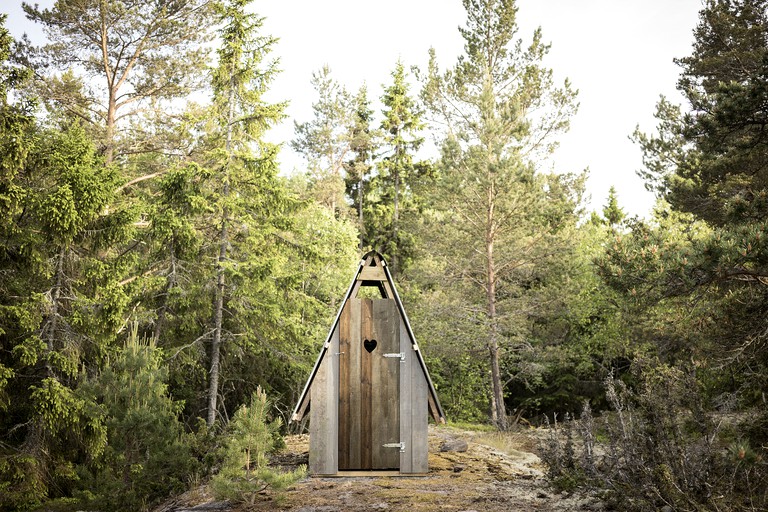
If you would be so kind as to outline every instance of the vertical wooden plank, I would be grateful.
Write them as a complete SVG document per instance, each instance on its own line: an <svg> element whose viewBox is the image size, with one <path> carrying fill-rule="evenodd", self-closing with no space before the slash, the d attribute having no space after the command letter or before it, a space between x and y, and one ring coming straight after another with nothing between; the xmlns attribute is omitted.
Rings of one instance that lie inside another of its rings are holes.
<svg viewBox="0 0 768 512"><path fill-rule="evenodd" d="M372 469L385 469L383 455L385 450L382 446L386 437L382 431L388 418L388 413L382 399L382 393L386 393L386 378L382 378L382 373L386 367L387 360L381 356L387 351L387 342L381 321L380 300L371 300L372 316L371 335L377 342L376 349L371 353L372 359L372 389L371 397L373 418L371 423L372 463Z"/></svg>
<svg viewBox="0 0 768 512"><path fill-rule="evenodd" d="M387 408L391 413L392 417L387 429L388 433L389 442L400 442L400 422L401 418L400 411L400 381L399 376L402 371L403 364L399 358L389 359L388 374ZM388 328L391 339L389 346L392 353L400 353L400 315L398 309L394 300L387 300L387 306ZM388 454L388 458L387 465L391 468L396 469L400 468L400 453L399 449L392 449Z"/></svg>
<svg viewBox="0 0 768 512"><path fill-rule="evenodd" d="M309 426L310 436L309 461L309 472L312 474L329 474L325 463L328 459L328 447L324 437L328 416L323 395L325 391L325 382L327 370L327 365L324 359L318 368L310 390L310 395L312 403L310 410L310 422Z"/></svg>
<svg viewBox="0 0 768 512"><path fill-rule="evenodd" d="M338 323L339 337L339 352L338 356L339 366L339 384L338 405L339 409L338 434L338 462L340 471L351 469L350 464L350 386L349 382L350 364L348 356L349 352L351 333L350 319L351 305L349 301L344 306Z"/></svg>
<svg viewBox="0 0 768 512"><path fill-rule="evenodd" d="M350 341L346 356L348 361L349 409L349 437L347 441L349 446L349 469L361 469L361 463L361 351L362 347L361 332L361 303L360 299L355 299L350 305L349 327Z"/></svg>
<svg viewBox="0 0 768 512"><path fill-rule="evenodd" d="M372 368L373 355L362 349L361 354L361 372L360 381L361 403L360 447L361 455L361 469L372 469L372 441L371 437L372 425ZM363 340L376 339L372 323L372 299L361 299L361 333Z"/></svg>
<svg viewBox="0 0 768 512"><path fill-rule="evenodd" d="M337 327L331 338L331 345L327 350L319 367L310 391L312 402L310 413L310 446L309 469L312 474L336 474L338 469L338 359L335 354L339 349L339 333Z"/></svg>
<svg viewBox="0 0 768 512"><path fill-rule="evenodd" d="M384 444L400 442L399 415L399 386L400 358L385 358L386 353L394 354L399 353L399 317L393 300L373 300L373 319L375 335L378 343L373 360L373 383L372 408L374 415L372 427L373 461L373 469L399 469L400 453L397 448L384 448Z"/></svg>
<svg viewBox="0 0 768 512"><path fill-rule="evenodd" d="M334 357L329 358L330 365L329 370L330 377L327 388L327 398L328 408L330 412L329 423L332 426L329 429L328 442L331 447L329 467L333 475L338 473L338 420L339 416L338 405L339 381L339 361L336 355L339 351L339 332L337 328L331 339L331 345L329 349L331 353Z"/></svg>
<svg viewBox="0 0 768 512"><path fill-rule="evenodd" d="M401 321L399 326L400 348L400 352L405 353L405 362L401 364L401 369L399 378L400 382L400 397L399 401L400 419L400 440L405 443L405 452L400 454L400 472L405 474L413 473L413 441L412 437L411 384L412 377L411 370L414 360L415 355L410 337L405 326L405 322Z"/></svg>
<svg viewBox="0 0 768 512"><path fill-rule="evenodd" d="M377 345L375 349L371 354L371 410L372 414L371 423L371 469L383 469L382 462L382 446L381 424L387 412L382 408L381 395L383 382L381 377L382 367L382 354L385 349L385 342L380 331L380 322L378 318L379 313L377 308L378 300L371 300L371 337L377 341Z"/></svg>
<svg viewBox="0 0 768 512"><path fill-rule="evenodd" d="M409 399L410 404L412 451L412 473L428 473L428 467L428 385L426 377L419 363L416 359L417 354L413 350L413 363L411 367L411 390Z"/></svg>

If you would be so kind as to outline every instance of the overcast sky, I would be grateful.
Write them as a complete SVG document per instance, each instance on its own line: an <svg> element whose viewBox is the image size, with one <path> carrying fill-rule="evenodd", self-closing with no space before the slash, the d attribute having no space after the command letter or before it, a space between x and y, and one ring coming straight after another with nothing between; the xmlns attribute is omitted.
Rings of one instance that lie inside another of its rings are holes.
<svg viewBox="0 0 768 512"><path fill-rule="evenodd" d="M590 170L588 186L592 208L601 208L611 184L617 188L620 204L631 214L647 215L655 200L634 172L642 166L639 148L627 138L638 124L645 132L654 129L653 111L661 93L679 104L682 100L674 87L680 71L672 59L689 55L701 0L518 0L519 36L528 41L534 29L541 26L544 38L553 45L546 64L554 70L559 83L567 76L579 91L580 110L552 160L541 165L559 172ZM407 66L416 65L425 69L429 47L435 48L442 69L452 65L464 46L457 28L465 22L461 0L390 0L383 2L367 0L256 0L253 4L259 14L266 17L264 31L280 39L275 51L283 71L272 87L271 98L289 100L288 119L271 133L271 140L288 142L293 136L293 121L309 121L315 94L310 84L311 73L327 63L336 79L354 93L365 81L371 98L379 97L398 58ZM0 11L10 14L7 26L16 37L27 31L36 43L41 33L24 18L18 0L3 0ZM285 145L280 158L285 170L300 166L300 161ZM37 0L43 6L53 5L51 0Z"/></svg>

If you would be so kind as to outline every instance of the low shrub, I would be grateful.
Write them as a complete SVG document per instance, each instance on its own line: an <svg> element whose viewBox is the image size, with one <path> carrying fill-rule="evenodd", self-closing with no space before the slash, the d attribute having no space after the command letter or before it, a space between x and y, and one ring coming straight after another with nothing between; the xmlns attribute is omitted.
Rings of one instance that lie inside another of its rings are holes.
<svg viewBox="0 0 768 512"><path fill-rule="evenodd" d="M630 390L620 381L609 378L605 381L606 395L613 411L596 421L586 402L580 420L553 421L550 425L550 436L541 448L542 458L548 469L548 475L553 485L562 490L567 490L580 486L591 486L605 490L607 499L619 509L640 512L663 510L698 511L705 510L730 511L765 510L768 505L768 471L765 446L752 447L746 438L734 441L723 435L722 422L716 421L717 415L706 409L702 392L695 378L677 368L663 364L636 369L639 385L637 390Z"/></svg>
<svg viewBox="0 0 768 512"><path fill-rule="evenodd" d="M304 465L293 472L281 472L267 466L267 455L281 445L283 439L278 435L281 423L279 418L269 421L268 416L270 405L265 393L259 388L252 396L250 405L243 405L235 414L228 427L228 431L224 442L225 454L220 472L211 479L211 488L217 499L224 499L237 503L254 503L259 494L269 489L281 491L307 475Z"/></svg>

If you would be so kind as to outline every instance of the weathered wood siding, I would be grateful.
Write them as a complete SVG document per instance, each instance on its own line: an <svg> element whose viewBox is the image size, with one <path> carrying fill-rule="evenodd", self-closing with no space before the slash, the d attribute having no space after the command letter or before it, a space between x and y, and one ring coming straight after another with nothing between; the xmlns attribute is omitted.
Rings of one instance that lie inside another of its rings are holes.
<svg viewBox="0 0 768 512"><path fill-rule="evenodd" d="M399 465L399 452L397 448L385 448L383 444L399 442L399 385L400 360L396 358L385 358L383 354L399 352L400 317L394 300L357 299L350 298L344 308L339 321L339 421L338 435L339 457L339 470L397 469ZM375 340L376 346L370 353L363 345L367 339L370 344Z"/></svg>
<svg viewBox="0 0 768 512"><path fill-rule="evenodd" d="M400 383L399 376L402 363L399 357L384 357L385 354L400 354L400 315L394 300L371 300L372 310L371 339L377 340L377 347L372 353L372 394L371 398L372 410L372 469L400 469L400 448L386 447L382 445L400 442Z"/></svg>
<svg viewBox="0 0 768 512"><path fill-rule="evenodd" d="M311 388L309 470L311 474L320 475L336 474L338 470L338 410L339 376L338 362L339 342L339 332L338 327L331 337L329 347L319 367Z"/></svg>
<svg viewBox="0 0 768 512"><path fill-rule="evenodd" d="M400 351L405 354L405 362L401 364L400 383L401 388L400 409L400 438L405 444L405 452L400 455L400 473L428 473L428 385L415 352L412 347L413 343L406 329L405 322L400 322Z"/></svg>
<svg viewBox="0 0 768 512"><path fill-rule="evenodd" d="M349 299L343 310L339 320L340 343L339 368L339 376L340 386L338 398L339 402L339 470L358 469L362 467L360 443L362 434L361 409L362 352L361 327L361 305L359 299Z"/></svg>

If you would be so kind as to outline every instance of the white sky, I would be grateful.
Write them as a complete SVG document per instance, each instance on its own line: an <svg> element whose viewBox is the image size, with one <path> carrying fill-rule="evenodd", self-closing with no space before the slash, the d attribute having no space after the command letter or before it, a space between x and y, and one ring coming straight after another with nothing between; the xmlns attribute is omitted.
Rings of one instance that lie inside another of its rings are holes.
<svg viewBox="0 0 768 512"><path fill-rule="evenodd" d="M588 187L592 208L600 209L612 184L616 187L620 203L629 214L647 215L655 200L634 172L642 166L640 149L627 138L638 124L645 132L654 129L653 111L661 93L678 103L683 101L674 87L680 71L672 59L689 55L701 0L518 0L519 36L528 41L534 29L541 25L544 40L553 43L546 64L553 69L559 83L567 76L579 91L580 108L552 161L542 166L562 173L590 168ZM354 93L365 81L371 98L379 98L399 57L408 68L413 64L425 69L429 47L434 47L442 70L454 63L464 44L457 29L465 20L461 0L389 0L385 3L362 0L257 0L252 4L259 14L266 17L265 32L281 39L275 49L283 71L272 86L272 100L289 100L288 119L271 133L271 140L287 142L293 138L293 120L309 121L315 94L310 84L311 73L328 63L333 77ZM2 0L1 12L9 13L8 27L15 38L27 31L34 42L39 42L40 32L23 17L19 0ZM280 157L283 169L289 171L302 163L285 144ZM52 5L52 0L37 0L43 6Z"/></svg>

